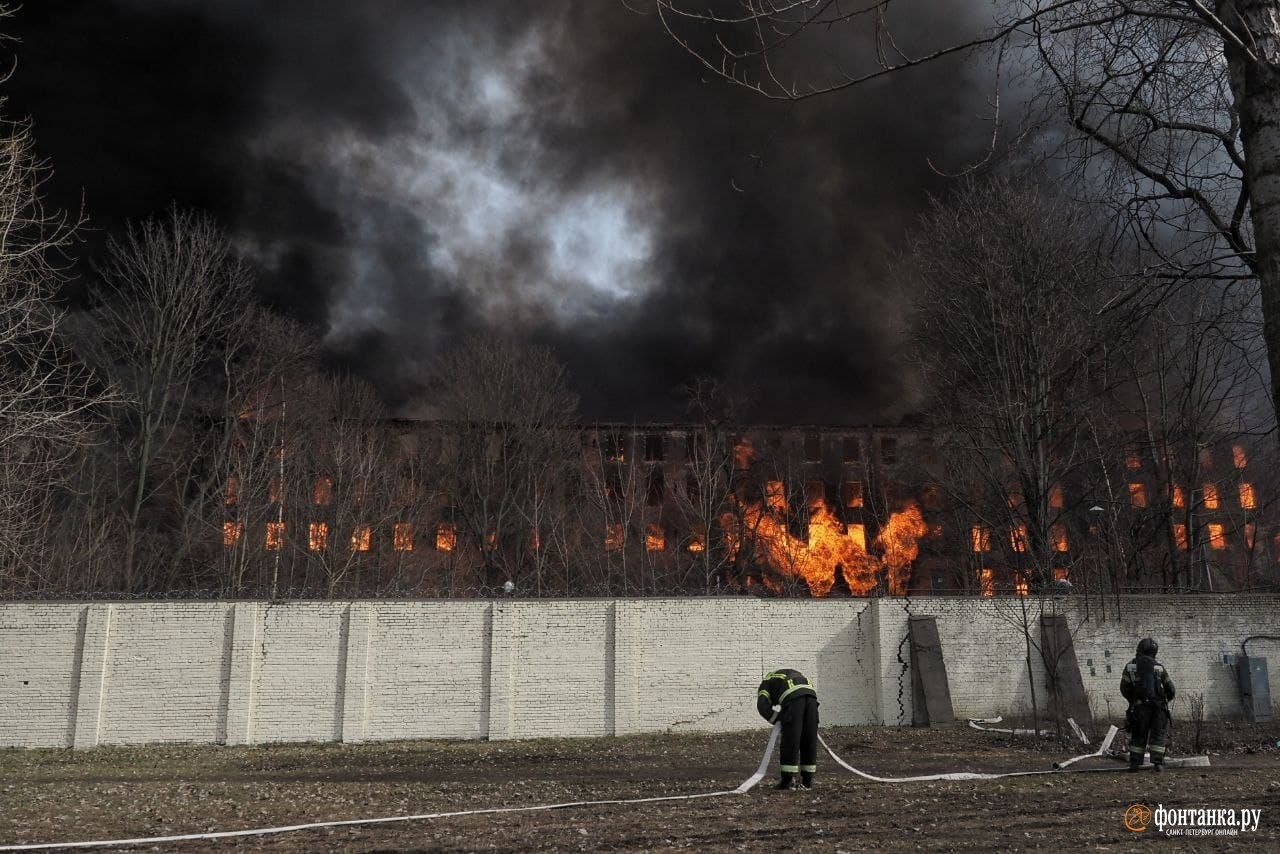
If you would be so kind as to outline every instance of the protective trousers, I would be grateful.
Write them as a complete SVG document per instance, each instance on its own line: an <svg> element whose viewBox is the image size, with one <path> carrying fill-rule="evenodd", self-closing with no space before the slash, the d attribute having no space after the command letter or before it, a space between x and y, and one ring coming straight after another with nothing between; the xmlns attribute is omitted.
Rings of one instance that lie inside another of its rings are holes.
<svg viewBox="0 0 1280 854"><path fill-rule="evenodd" d="M1168 728L1168 714L1165 708L1151 703L1140 703L1131 708L1129 739L1129 761L1131 766L1142 765L1144 753L1149 752L1153 765L1161 765L1165 757Z"/></svg>
<svg viewBox="0 0 1280 854"><path fill-rule="evenodd" d="M811 784L813 775L816 771L818 716L818 701L816 697L809 695L788 700L783 705L779 719L781 730L780 770L785 779L799 772L804 785Z"/></svg>

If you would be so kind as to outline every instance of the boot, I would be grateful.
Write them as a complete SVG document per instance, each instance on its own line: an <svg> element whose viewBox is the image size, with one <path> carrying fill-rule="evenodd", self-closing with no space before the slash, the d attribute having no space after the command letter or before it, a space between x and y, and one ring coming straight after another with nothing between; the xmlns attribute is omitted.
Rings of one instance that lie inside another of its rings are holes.
<svg viewBox="0 0 1280 854"><path fill-rule="evenodd" d="M1153 763L1152 767L1154 772L1158 773L1162 772L1162 763Z"/></svg>
<svg viewBox="0 0 1280 854"><path fill-rule="evenodd" d="M795 788L795 774L791 772L781 772L780 781L775 788L779 790L790 790Z"/></svg>
<svg viewBox="0 0 1280 854"><path fill-rule="evenodd" d="M814 772L802 771L800 779L800 788L805 789L812 789L814 781Z"/></svg>
<svg viewBox="0 0 1280 854"><path fill-rule="evenodd" d="M1138 772L1142 766L1143 758L1134 758L1131 756L1129 760L1128 772Z"/></svg>

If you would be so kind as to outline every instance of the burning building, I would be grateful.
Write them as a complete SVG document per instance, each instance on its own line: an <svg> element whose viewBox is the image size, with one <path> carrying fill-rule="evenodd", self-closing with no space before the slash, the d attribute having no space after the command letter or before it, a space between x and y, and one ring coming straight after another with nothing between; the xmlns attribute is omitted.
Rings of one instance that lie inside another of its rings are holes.
<svg viewBox="0 0 1280 854"><path fill-rule="evenodd" d="M956 465L946 435L916 427L756 426L728 432L680 424L597 424L546 435L478 435L475 425L403 421L386 423L378 460L318 448L280 453L256 503L243 479L229 479L218 533L225 557L239 555L248 572L293 578L293 586L357 593L386 590L423 595L466 595L495 589L508 580L532 595L639 595L726 592L811 596L1032 593L1071 590L1275 588L1280 577L1280 535L1255 450L1237 442L1196 447L1190 472L1169 462L1178 453L1128 444L1113 455L1061 467L1062 480L1029 484L1007 458L985 460L979 476Z"/></svg>

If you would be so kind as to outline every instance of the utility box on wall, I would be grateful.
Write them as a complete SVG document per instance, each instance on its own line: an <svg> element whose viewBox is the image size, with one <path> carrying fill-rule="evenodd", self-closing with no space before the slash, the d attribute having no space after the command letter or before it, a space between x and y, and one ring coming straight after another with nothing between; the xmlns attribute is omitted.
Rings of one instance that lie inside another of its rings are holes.
<svg viewBox="0 0 1280 854"><path fill-rule="evenodd" d="M1237 661L1237 671L1245 717L1248 722L1263 722L1272 720L1272 708L1269 687L1267 661L1261 657L1238 656Z"/></svg>

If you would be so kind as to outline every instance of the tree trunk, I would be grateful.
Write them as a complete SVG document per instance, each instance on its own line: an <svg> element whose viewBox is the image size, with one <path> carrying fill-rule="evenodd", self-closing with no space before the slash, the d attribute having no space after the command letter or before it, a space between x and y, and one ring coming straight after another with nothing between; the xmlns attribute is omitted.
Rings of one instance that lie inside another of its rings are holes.
<svg viewBox="0 0 1280 854"><path fill-rule="evenodd" d="M1246 47L1240 47L1228 39L1225 46L1235 107L1239 115L1242 141L1246 156L1246 179L1250 192L1250 209L1254 232L1255 250L1252 266L1259 282L1263 319L1263 335L1268 355L1273 405L1280 400L1280 4L1274 0L1219 0L1217 7L1220 16Z"/></svg>

